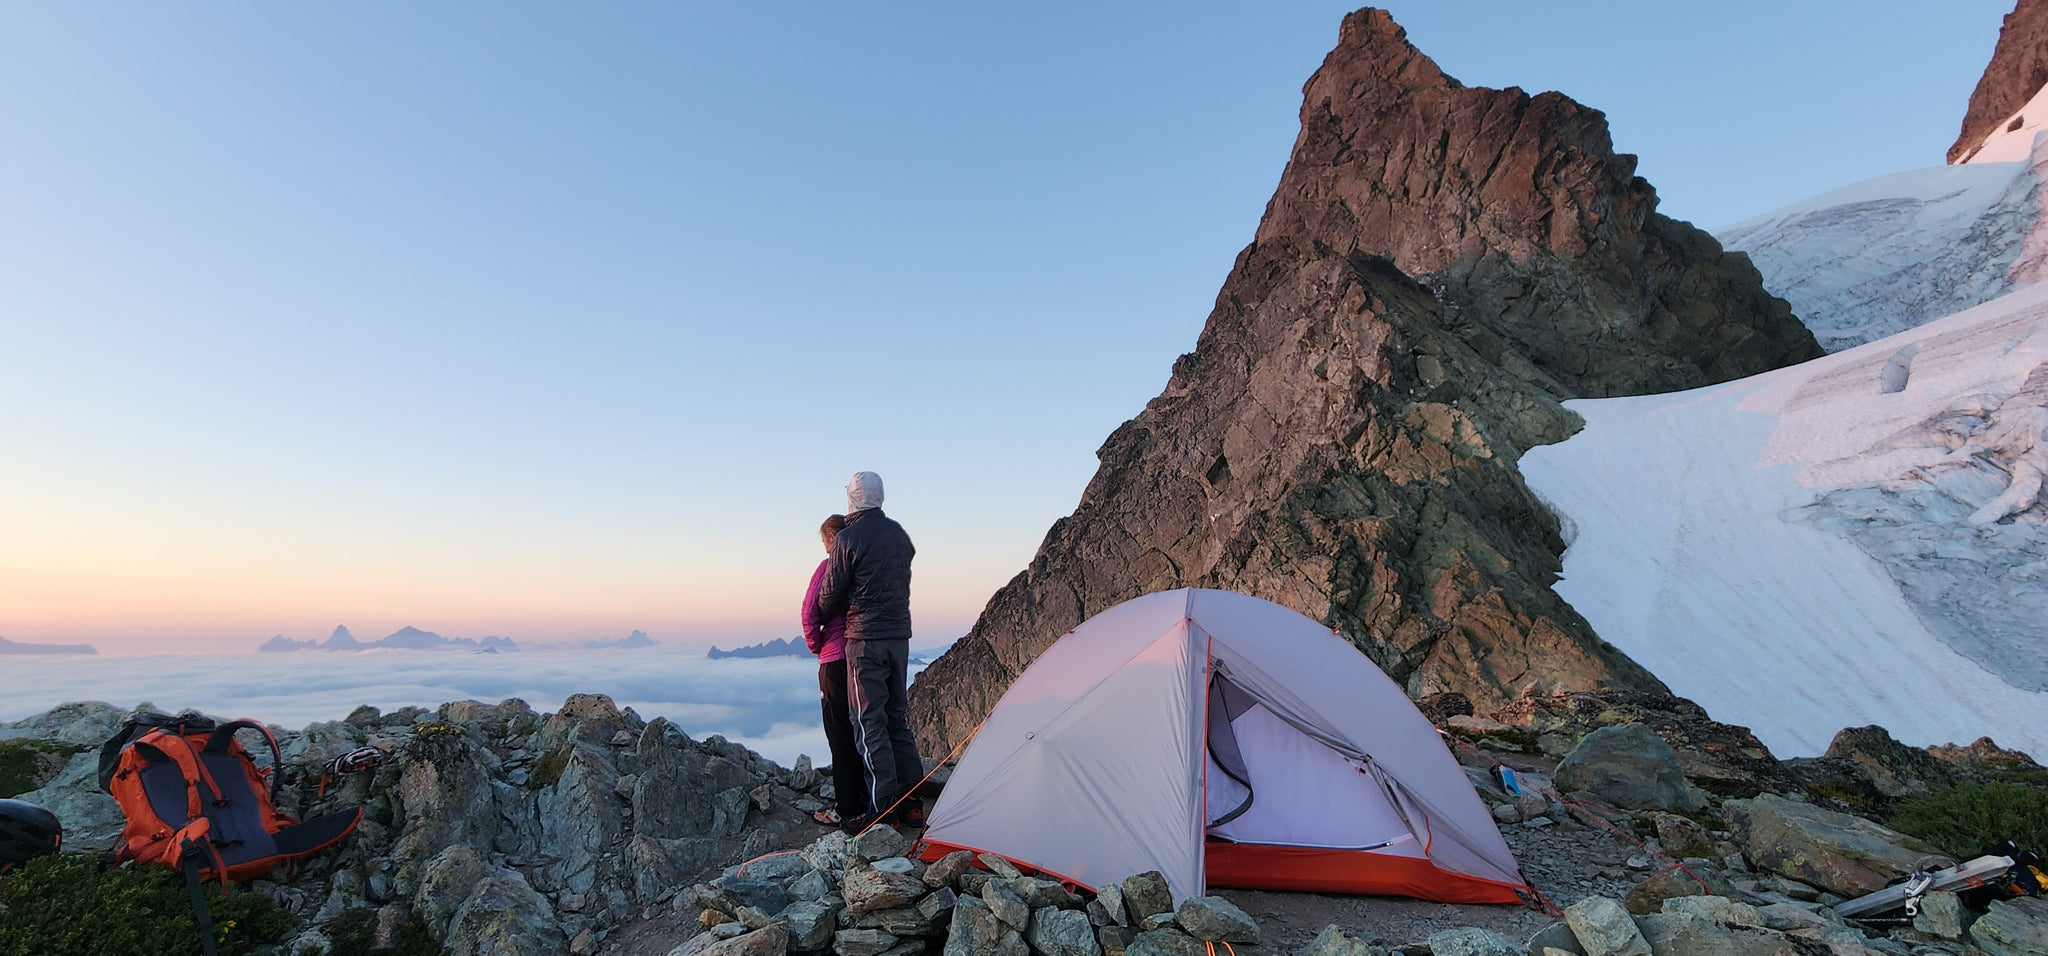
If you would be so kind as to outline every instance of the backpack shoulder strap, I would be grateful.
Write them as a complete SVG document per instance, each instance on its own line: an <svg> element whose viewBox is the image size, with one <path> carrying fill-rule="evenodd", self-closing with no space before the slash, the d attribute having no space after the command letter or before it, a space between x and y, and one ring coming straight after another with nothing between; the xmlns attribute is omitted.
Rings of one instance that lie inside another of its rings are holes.
<svg viewBox="0 0 2048 956"><path fill-rule="evenodd" d="M281 750L274 735L264 722L244 718L226 722L214 729L204 749L208 753L230 752L234 743L234 733L244 729L255 729L263 734L273 756L272 770L268 783L271 799L275 801L278 775L275 771L282 766Z"/></svg>
<svg viewBox="0 0 2048 956"><path fill-rule="evenodd" d="M111 782L117 770L122 751L138 734L139 727L135 719L131 717L123 721L116 733L102 745L98 766L97 779L102 791L111 794Z"/></svg>

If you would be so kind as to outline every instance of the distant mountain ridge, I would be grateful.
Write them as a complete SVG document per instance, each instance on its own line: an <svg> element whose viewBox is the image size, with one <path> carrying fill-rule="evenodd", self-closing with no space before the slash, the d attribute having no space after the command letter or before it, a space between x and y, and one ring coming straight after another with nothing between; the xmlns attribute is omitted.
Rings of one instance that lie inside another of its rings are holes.
<svg viewBox="0 0 2048 956"><path fill-rule="evenodd" d="M809 657L811 653L800 637L774 640L724 651L714 644L705 656L710 659L739 658L763 658L790 656Z"/></svg>
<svg viewBox="0 0 2048 956"><path fill-rule="evenodd" d="M356 651L380 648L411 650L468 650L482 653L515 652L522 649L511 637L489 636L480 639L450 638L409 625L377 641L363 642L356 639L346 626L337 626L326 640L294 639L277 634L256 648L259 652L282 653L301 651ZM623 638L602 637L573 641L530 644L531 649L548 650L571 649L633 649L653 646L660 643L641 630L635 629Z"/></svg>
<svg viewBox="0 0 2048 956"><path fill-rule="evenodd" d="M510 637L490 636L479 639L446 637L408 625L377 641L366 643L358 641L345 626L337 626L325 641L291 639L279 634L267 640L256 649L260 652L278 653L313 650L326 651L358 651L376 648L419 650L467 650L484 653L511 652L521 649Z"/></svg>
<svg viewBox="0 0 2048 956"><path fill-rule="evenodd" d="M48 644L15 642L0 636L0 655L58 654L91 655L97 654L96 648L89 644Z"/></svg>

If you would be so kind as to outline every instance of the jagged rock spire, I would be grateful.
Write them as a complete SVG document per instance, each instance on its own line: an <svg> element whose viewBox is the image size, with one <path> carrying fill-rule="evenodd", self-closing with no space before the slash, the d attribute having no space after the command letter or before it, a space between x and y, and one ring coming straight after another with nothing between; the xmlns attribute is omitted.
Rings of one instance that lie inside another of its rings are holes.
<svg viewBox="0 0 2048 956"><path fill-rule="evenodd" d="M927 753L945 754L976 725L1018 673L1066 631L1104 608L1154 590L1194 585L1243 591L1296 609L1345 633L1412 694L1457 690L1484 708L1528 692L1613 687L1662 691L1660 681L1604 642L1551 589L1563 547L1555 520L1525 487L1515 466L1522 449L1568 436L1579 424L1559 399L1704 385L1821 354L1783 304L1765 293L1745 257L1726 255L1708 235L1654 213L1655 193L1611 147L1603 116L1560 95L1466 88L1441 72L1383 11L1364 9L1344 19L1339 45L1305 87L1302 133L1253 243L1239 255L1193 352L1178 359L1165 391L1103 443L1099 468L1073 515L1054 524L1030 565L992 598L975 627L917 680L910 715Z"/></svg>

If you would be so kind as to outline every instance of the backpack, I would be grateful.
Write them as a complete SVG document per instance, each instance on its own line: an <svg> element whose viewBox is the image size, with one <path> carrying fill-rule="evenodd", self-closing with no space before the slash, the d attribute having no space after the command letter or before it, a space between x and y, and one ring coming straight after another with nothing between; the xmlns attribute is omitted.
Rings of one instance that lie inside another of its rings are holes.
<svg viewBox="0 0 2048 956"><path fill-rule="evenodd" d="M147 712L130 716L101 750L99 785L117 801L126 821L116 853L117 860L159 864L185 871L195 889L201 877L227 882L255 879L282 863L292 862L340 843L360 823L362 808L335 811L304 822L276 810L274 769L282 762L275 738L263 724L252 720L217 721L189 710L176 716ZM272 752L272 767L260 769L235 736L243 730L261 731Z"/></svg>

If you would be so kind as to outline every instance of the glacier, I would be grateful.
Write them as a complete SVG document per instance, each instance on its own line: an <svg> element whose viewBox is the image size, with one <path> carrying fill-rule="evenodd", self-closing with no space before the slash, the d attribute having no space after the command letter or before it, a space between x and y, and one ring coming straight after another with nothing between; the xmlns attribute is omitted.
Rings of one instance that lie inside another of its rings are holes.
<svg viewBox="0 0 2048 956"><path fill-rule="evenodd" d="M1867 180L1746 220L1711 230L1725 248L1746 253L1760 272L1767 290L1787 301L1826 351L1833 352L1871 342L2004 295L2037 277L2021 265L2041 212L2038 200L2044 154L2031 161L1987 163L1917 169Z"/></svg>
<svg viewBox="0 0 2048 956"><path fill-rule="evenodd" d="M1903 741L1924 746L1988 735L2004 746L2048 753L2048 510L2039 501L2048 427L2048 284L2026 286L1949 316L1800 365L1709 388L1673 394L1568 402L1587 426L1568 441L1531 450L1521 461L1525 479L1559 516L1569 538L1557 590L1611 642L1722 720L1747 725L1780 756L1818 754L1845 725L1881 724Z"/></svg>

